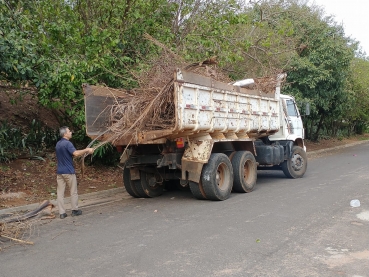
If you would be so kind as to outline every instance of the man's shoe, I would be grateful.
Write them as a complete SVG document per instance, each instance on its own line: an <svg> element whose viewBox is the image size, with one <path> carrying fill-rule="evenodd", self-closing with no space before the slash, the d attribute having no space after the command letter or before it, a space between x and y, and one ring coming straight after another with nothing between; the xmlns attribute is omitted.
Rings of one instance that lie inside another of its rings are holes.
<svg viewBox="0 0 369 277"><path fill-rule="evenodd" d="M77 216L82 215L82 210L72 210L72 216Z"/></svg>
<svg viewBox="0 0 369 277"><path fill-rule="evenodd" d="M60 219L63 219L67 217L67 214L65 213L61 214L60 215Z"/></svg>

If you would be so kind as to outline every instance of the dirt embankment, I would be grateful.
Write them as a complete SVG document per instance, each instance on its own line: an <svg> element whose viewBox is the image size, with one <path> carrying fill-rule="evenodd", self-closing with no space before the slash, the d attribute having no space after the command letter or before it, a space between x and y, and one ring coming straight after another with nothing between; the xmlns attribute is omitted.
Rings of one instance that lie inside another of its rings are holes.
<svg viewBox="0 0 369 277"><path fill-rule="evenodd" d="M40 202L44 200L49 200L56 199L56 162L55 153L49 153L44 157L45 161L22 159L15 160L7 164L0 164L0 209ZM85 171L84 178L82 178L79 162L75 164L78 182L78 190L80 194L99 191L122 186L122 170L117 167L93 166L86 166ZM68 188L65 196L69 196Z"/></svg>
<svg viewBox="0 0 369 277"><path fill-rule="evenodd" d="M45 125L49 127L54 129L59 127L59 123L57 118L53 112L46 108L38 104L32 89L30 89L28 94L21 94L14 89L5 87L0 85L0 122L7 122L7 123L17 127L28 128L34 119L41 122Z"/></svg>

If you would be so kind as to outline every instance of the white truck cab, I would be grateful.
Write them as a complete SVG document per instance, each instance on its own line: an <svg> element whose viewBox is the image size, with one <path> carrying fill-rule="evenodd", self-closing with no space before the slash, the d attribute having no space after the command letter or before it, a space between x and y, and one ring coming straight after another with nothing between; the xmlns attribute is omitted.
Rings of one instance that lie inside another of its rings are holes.
<svg viewBox="0 0 369 277"><path fill-rule="evenodd" d="M301 145L306 152L306 148L303 142L304 140L304 129L303 125L302 118L296 104L294 97L287 95L280 94L280 109L281 113L280 120L280 130L276 134L268 136L270 141L276 141L285 140L294 141Z"/></svg>

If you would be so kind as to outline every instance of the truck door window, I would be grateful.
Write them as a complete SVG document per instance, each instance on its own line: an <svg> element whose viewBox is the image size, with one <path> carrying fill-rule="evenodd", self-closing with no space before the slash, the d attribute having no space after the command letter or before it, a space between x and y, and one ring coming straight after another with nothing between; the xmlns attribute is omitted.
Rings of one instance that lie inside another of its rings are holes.
<svg viewBox="0 0 369 277"><path fill-rule="evenodd" d="M288 116L296 116L297 118L298 114L294 103L294 101L290 100L286 100L287 108Z"/></svg>

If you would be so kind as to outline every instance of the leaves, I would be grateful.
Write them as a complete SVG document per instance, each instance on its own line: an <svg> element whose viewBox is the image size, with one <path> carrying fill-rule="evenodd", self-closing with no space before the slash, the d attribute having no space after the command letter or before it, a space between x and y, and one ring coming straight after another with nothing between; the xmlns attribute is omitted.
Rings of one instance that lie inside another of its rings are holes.
<svg viewBox="0 0 369 277"><path fill-rule="evenodd" d="M324 124L333 120L353 120L368 123L365 100L360 103L359 98L366 97L365 84L357 76L368 76L368 68L364 66L353 66L354 55L358 44L346 37L341 26L325 15L319 7L307 5L298 0L263 0L250 3L234 0L155 0L151 1L139 0L92 1L82 0L44 0L39 1L9 0L0 2L0 79L20 88L25 84L36 87L39 101L45 106L63 111L69 124L75 125L80 132L75 135L80 138L84 138L84 109L81 85L85 83L96 84L105 84L111 87L130 89L139 85L134 73L151 66L149 61L161 51L144 38L146 32L189 62L198 62L217 55L218 66L235 79L265 76L288 71L288 85L284 91L311 103L312 115L304 122L313 127L306 131L307 136L317 135L324 128ZM348 103L362 107L356 112L351 112L344 106ZM366 60L363 54L358 60Z"/></svg>

